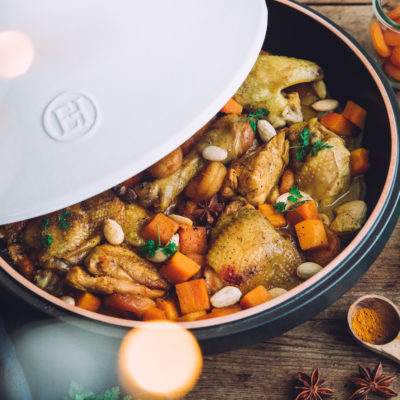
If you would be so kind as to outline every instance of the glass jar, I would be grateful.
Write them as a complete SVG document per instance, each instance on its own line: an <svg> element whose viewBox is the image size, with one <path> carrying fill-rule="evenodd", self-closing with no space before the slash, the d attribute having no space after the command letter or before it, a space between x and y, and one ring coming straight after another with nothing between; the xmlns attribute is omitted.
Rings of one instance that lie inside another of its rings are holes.
<svg viewBox="0 0 400 400"><path fill-rule="evenodd" d="M373 0L373 7L374 15L370 25L370 49L374 57L388 78L393 88L400 89L400 0Z"/></svg>

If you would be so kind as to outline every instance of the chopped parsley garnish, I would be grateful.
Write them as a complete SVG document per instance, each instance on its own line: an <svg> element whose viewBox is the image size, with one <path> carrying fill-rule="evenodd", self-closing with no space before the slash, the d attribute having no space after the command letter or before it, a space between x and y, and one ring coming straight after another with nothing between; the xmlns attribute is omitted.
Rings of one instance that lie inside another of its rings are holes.
<svg viewBox="0 0 400 400"><path fill-rule="evenodd" d="M119 387L113 387L110 389L100 393L96 394L90 390L86 390L83 386L75 382L72 382L68 392L68 396L64 396L63 400L120 400L122 395ZM122 398L122 400L132 400L131 396L127 395Z"/></svg>
<svg viewBox="0 0 400 400"><path fill-rule="evenodd" d="M318 141L313 145L312 150L312 155L315 156L318 152L324 148L330 148L334 147L328 144L327 144L320 140L316 140Z"/></svg>
<svg viewBox="0 0 400 400"><path fill-rule="evenodd" d="M41 230L40 242L43 247L48 249L50 248L53 241L53 237L49 234L47 232L47 228L50 222L49 217L44 217L42 220L40 227L41 227L42 231Z"/></svg>
<svg viewBox="0 0 400 400"><path fill-rule="evenodd" d="M288 196L287 200L293 203L293 205L290 209L286 209L286 203L281 201L274 204L273 206L276 212L279 213L285 213L293 211L296 212L295 208L311 200L302 200L300 199L304 197L303 196L297 186L292 186L289 191L290 195Z"/></svg>
<svg viewBox="0 0 400 400"><path fill-rule="evenodd" d="M71 215L71 213L69 210L65 209L63 210L62 210L58 216L58 226L59 226L61 230L66 230L70 228L72 224L71 223L68 219Z"/></svg>
<svg viewBox="0 0 400 400"><path fill-rule="evenodd" d="M166 246L162 248L162 252L166 255L171 255L171 256L177 252L178 250L178 248L176 244L172 242L169 242Z"/></svg>
<svg viewBox="0 0 400 400"><path fill-rule="evenodd" d="M257 126L257 121L259 120L261 116L266 116L270 113L269 112L267 109L259 108L256 113L250 113L247 115L249 116L240 120L249 120L249 122L254 131L255 132L256 132Z"/></svg>
<svg viewBox="0 0 400 400"><path fill-rule="evenodd" d="M137 248L137 251L140 256L144 258L146 257L150 257L151 258L155 256L157 250L160 249L166 255L171 256L177 252L178 248L176 244L172 242L169 242L166 246L162 246L159 231L158 225L156 225L157 231L158 241L157 245L153 240L147 240L146 245Z"/></svg>
<svg viewBox="0 0 400 400"><path fill-rule="evenodd" d="M297 148L296 155L296 159L298 162L302 162L310 150L313 157L321 150L325 148L332 148L332 146L318 139L313 145L310 145L310 134L309 129L305 129L299 133L299 141L297 146L292 146L289 148Z"/></svg>

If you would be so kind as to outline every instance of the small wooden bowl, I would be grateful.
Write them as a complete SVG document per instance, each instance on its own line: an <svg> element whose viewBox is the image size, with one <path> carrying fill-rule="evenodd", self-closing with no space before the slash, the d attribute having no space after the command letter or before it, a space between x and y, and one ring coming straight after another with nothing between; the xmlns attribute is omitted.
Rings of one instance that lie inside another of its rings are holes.
<svg viewBox="0 0 400 400"><path fill-rule="evenodd" d="M385 297L377 295L367 295L359 298L349 308L347 316L347 320L350 331L355 339L363 346L375 352L386 356L399 363L400 363L400 311L394 303ZM369 343L361 339L355 333L352 326L352 322L355 314L362 308L367 308L372 309L378 313L382 317L382 321L387 330L386 334L372 343Z"/></svg>

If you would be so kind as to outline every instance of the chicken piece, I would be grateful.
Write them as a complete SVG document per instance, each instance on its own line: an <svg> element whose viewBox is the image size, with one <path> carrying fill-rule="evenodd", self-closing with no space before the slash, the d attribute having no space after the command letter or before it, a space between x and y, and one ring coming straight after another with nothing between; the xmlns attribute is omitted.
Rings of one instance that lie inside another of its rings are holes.
<svg viewBox="0 0 400 400"><path fill-rule="evenodd" d="M244 198L242 197L236 197L226 206L220 215L216 223L211 231L211 241L214 241L221 231L231 223L236 217L240 210L250 209L252 210L256 209Z"/></svg>
<svg viewBox="0 0 400 400"><path fill-rule="evenodd" d="M165 294L165 290L155 289L151 289L145 286L129 280L119 279L107 276L94 277L85 272L81 267L75 266L68 273L65 280L66 283L78 290L87 291L100 294L127 293L153 298L161 297Z"/></svg>
<svg viewBox="0 0 400 400"><path fill-rule="evenodd" d="M130 204L126 205L126 210L125 221L123 227L125 238L125 242L134 247L144 246L146 243L145 239L140 236L140 231L145 224L151 219L151 215L146 209L135 203Z"/></svg>
<svg viewBox="0 0 400 400"><path fill-rule="evenodd" d="M229 170L221 191L222 196L228 198L233 196L237 193L243 196L253 205L263 204L270 194L272 190L277 184L285 168L289 161L289 141L285 139L285 133L282 132L272 138L269 142L246 154L237 160L233 162Z"/></svg>
<svg viewBox="0 0 400 400"><path fill-rule="evenodd" d="M234 99L240 103L247 111L262 108L269 110L268 120L272 123L274 127L281 127L288 123L302 122L302 117L301 108L299 98L292 95L288 96L281 91L295 84L317 81L323 78L323 71L318 65L310 61L282 56L264 55L259 55L255 64L244 82L234 96Z"/></svg>
<svg viewBox="0 0 400 400"><path fill-rule="evenodd" d="M62 212L56 212L29 221L21 236L22 243L28 248L32 250L38 250L39 265L44 265L49 259L56 258L62 259L81 246L85 246L83 242L88 241L97 233L101 231L105 220L109 218L116 220L118 223L123 224L125 216L125 204L111 191L107 191L90 199L67 208L71 215L66 219L71 225L66 229L61 229L59 222L59 217ZM52 242L49 248L44 248L41 242L41 238L44 233L52 236ZM48 218L48 223L44 231L43 224Z"/></svg>
<svg viewBox="0 0 400 400"><path fill-rule="evenodd" d="M147 208L153 205L156 211L164 211L173 203L177 196L181 193L192 178L206 165L206 160L202 159L201 152L206 146L213 145L220 147L226 150L228 154L227 158L223 162L228 163L244 153L251 146L254 136L254 132L248 120L243 120L240 116L232 114L233 115L227 115L219 119L211 126L210 130L206 133L198 140L193 149L183 160L181 168L173 174L165 178L156 180L149 182L141 182L134 187L137 194L141 205Z"/></svg>
<svg viewBox="0 0 400 400"><path fill-rule="evenodd" d="M71 266L80 264L87 256L93 248L100 244L102 237L101 235L96 235L86 240L79 246L73 250L63 255L63 260L67 261Z"/></svg>
<svg viewBox="0 0 400 400"><path fill-rule="evenodd" d="M95 248L85 260L85 264L89 272L95 276L101 276L105 275L119 279L131 279L150 288L159 289L167 289L170 285L162 277L156 268L149 262L130 250L119 246L114 246L105 244Z"/></svg>
<svg viewBox="0 0 400 400"><path fill-rule="evenodd" d="M12 261L17 267L23 276L28 279L32 278L35 271L35 267L32 261L28 255L24 251L21 245L17 244L11 244L8 248L8 253Z"/></svg>
<svg viewBox="0 0 400 400"><path fill-rule="evenodd" d="M331 148L324 148L315 155L310 151L302 163L296 160L296 154L297 148L293 148L291 154L291 167L295 174L295 178L300 190L308 194L315 200L320 203L321 212L341 195L348 190L351 181L350 168L350 153L346 147L342 138L327 129L316 120L318 119L313 119L306 123L299 123L283 130L287 135L292 147L297 146L299 142L299 133L308 128L311 146L320 140L326 144L332 146Z"/></svg>
<svg viewBox="0 0 400 400"><path fill-rule="evenodd" d="M221 289L224 285L224 283L220 277L213 268L209 267L205 267L203 275L206 282L207 291L210 296L212 295Z"/></svg>
<svg viewBox="0 0 400 400"><path fill-rule="evenodd" d="M242 209L237 214L220 232L215 238L207 255L207 262L219 275L226 285L233 285L238 287L245 293L261 284L267 288L278 287L290 277L295 275L296 268L302 262L302 258L298 251L289 239L284 238L280 233L276 231L266 217L254 209Z"/></svg>
<svg viewBox="0 0 400 400"><path fill-rule="evenodd" d="M29 221L25 220L20 222L12 223L0 226L0 238L4 238L8 246L9 245L10 245L17 242L20 234L23 230L28 222Z"/></svg>
<svg viewBox="0 0 400 400"><path fill-rule="evenodd" d="M347 234L360 230L366 219L367 207L366 202L359 200L354 201L346 202L335 209L336 216L330 226L331 230L340 235Z"/></svg>

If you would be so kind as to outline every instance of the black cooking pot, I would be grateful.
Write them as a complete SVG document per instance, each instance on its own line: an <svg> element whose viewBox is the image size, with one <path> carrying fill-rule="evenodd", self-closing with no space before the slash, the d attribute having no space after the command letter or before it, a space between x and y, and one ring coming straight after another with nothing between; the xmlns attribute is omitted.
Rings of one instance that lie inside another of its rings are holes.
<svg viewBox="0 0 400 400"><path fill-rule="evenodd" d="M366 173L367 193L366 200L369 211L369 217L364 227L340 255L315 276L279 298L252 309L217 319L201 321L185 324L197 337L206 353L219 352L274 337L309 319L332 303L346 291L364 274L383 248L395 225L400 211L399 206L398 156L399 150L397 133L399 124L399 110L396 98L383 74L362 48L341 29L314 11L289 0L267 1L269 12L269 26L263 49L273 53L312 60L321 66L325 73L325 80L333 98L338 99L343 105L349 98L369 110L363 146L369 149L372 168ZM120 338L127 332L127 326L122 326L123 320L108 317L64 305L58 300L33 293L25 279L12 277L1 259L0 280L2 285L25 302L48 315L68 321L84 329L97 332L102 335ZM135 322L125 322L125 325L134 326Z"/></svg>

